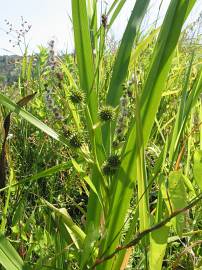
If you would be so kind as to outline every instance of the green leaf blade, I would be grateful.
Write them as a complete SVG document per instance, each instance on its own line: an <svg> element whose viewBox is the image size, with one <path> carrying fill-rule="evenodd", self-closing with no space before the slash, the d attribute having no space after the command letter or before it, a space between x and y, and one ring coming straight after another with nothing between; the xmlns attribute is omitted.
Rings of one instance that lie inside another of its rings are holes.
<svg viewBox="0 0 202 270"><path fill-rule="evenodd" d="M6 270L22 270L24 265L23 261L12 245L10 243L3 235L0 235L0 263L4 266Z"/></svg>

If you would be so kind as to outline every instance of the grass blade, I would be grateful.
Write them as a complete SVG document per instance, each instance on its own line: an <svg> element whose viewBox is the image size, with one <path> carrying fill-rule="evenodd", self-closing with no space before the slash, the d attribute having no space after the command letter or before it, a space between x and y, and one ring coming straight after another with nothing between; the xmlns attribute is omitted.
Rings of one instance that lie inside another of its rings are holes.
<svg viewBox="0 0 202 270"><path fill-rule="evenodd" d="M150 224L149 218L149 214L148 203L149 203L146 189L147 185L146 171L144 153L144 146L142 129L142 125L140 115L139 98L137 92L136 94L136 116L137 134L136 138L137 154L136 158L137 166L136 164L137 171L136 175L137 175L138 196L139 208L139 213L140 231L142 231L148 228Z"/></svg>
<svg viewBox="0 0 202 270"><path fill-rule="evenodd" d="M197 150L199 151L195 151L194 156L194 164L193 168L194 178L202 193L202 150Z"/></svg>
<svg viewBox="0 0 202 270"><path fill-rule="evenodd" d="M119 101L122 94L122 85L126 77L128 70L129 63L135 38L137 34L138 29L145 14L150 1L151 0L140 0L136 2L131 15L125 31L117 55L113 68L112 76L107 96L107 103L115 107L119 105ZM108 153L109 143L109 137L110 129L107 124L103 129L103 136L105 145Z"/></svg>
<svg viewBox="0 0 202 270"><path fill-rule="evenodd" d="M141 113L143 129L144 145L147 144L155 117L160 101L163 89L171 64L171 62L176 45L178 41L183 24L195 2L196 1L182 1L172 0L163 23L153 55L153 59L140 101L141 107ZM133 190L132 188L136 172L136 153L135 146L136 134L135 123L132 123L132 126L125 150L125 157L121 165L119 172L116 176L116 181L117 185L114 192L113 203L110 216L106 240L104 246L104 250L108 255L115 249L119 242L119 235L123 227L125 215L129 206L130 200ZM112 262L108 262L99 269L109 269Z"/></svg>
<svg viewBox="0 0 202 270"><path fill-rule="evenodd" d="M12 101L7 97L4 95L0 93L0 103L23 118L42 131L49 135L49 136L65 145L67 145L68 144L65 138L46 125L37 118L30 113L23 109Z"/></svg>
<svg viewBox="0 0 202 270"><path fill-rule="evenodd" d="M137 31L146 12L148 5L150 1L148 0L142 0L140 1L136 1L136 3L134 7L128 23L122 39L120 47L114 64L114 67L107 97L107 103L115 107L119 104L119 100L122 93L121 88L121 86L125 79L127 73L133 45L135 37L136 37Z"/></svg>
<svg viewBox="0 0 202 270"><path fill-rule="evenodd" d="M6 270L22 270L23 268L23 262L21 258L18 254L14 248L6 238L2 235L0 235L0 262Z"/></svg>
<svg viewBox="0 0 202 270"><path fill-rule="evenodd" d="M73 241L77 241L75 243L76 247L77 245L80 247L78 248L82 248L83 243L86 235L85 234L73 221L67 212L66 209L63 208L59 209L57 208L53 205L47 201L43 199L42 202L46 204L59 218L60 216L62 220L67 227L71 238L72 238ZM77 242L78 240L78 243Z"/></svg>

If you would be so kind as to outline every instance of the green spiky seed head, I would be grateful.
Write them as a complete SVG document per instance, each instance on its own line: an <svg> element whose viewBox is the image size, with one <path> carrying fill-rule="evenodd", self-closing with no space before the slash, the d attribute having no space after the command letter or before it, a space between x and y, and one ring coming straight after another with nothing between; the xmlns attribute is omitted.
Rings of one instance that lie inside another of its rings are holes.
<svg viewBox="0 0 202 270"><path fill-rule="evenodd" d="M109 159L108 157L107 163L108 163L110 167L117 168L120 164L120 159L118 155L116 154L114 155L109 156Z"/></svg>
<svg viewBox="0 0 202 270"><path fill-rule="evenodd" d="M114 175L116 171L116 169L112 167L106 162L105 162L102 167L103 173L104 175L109 176Z"/></svg>
<svg viewBox="0 0 202 270"><path fill-rule="evenodd" d="M100 120L104 122L113 120L114 118L114 111L113 107L109 106L104 106L106 107L101 108L99 114Z"/></svg>
<svg viewBox="0 0 202 270"><path fill-rule="evenodd" d="M117 140L114 140L112 144L113 148L118 148L120 144L121 143Z"/></svg>
<svg viewBox="0 0 202 270"><path fill-rule="evenodd" d="M69 138L73 135L74 131L75 130L71 127L65 127L63 130L63 132L65 136L65 137Z"/></svg>
<svg viewBox="0 0 202 270"><path fill-rule="evenodd" d="M73 89L75 90L71 90L69 97L72 103L77 104L82 103L84 99L84 95L83 92L79 91L81 90Z"/></svg>
<svg viewBox="0 0 202 270"><path fill-rule="evenodd" d="M74 148L80 148L82 146L83 142L83 137L82 135L78 133L75 133L71 135L69 141L70 145Z"/></svg>

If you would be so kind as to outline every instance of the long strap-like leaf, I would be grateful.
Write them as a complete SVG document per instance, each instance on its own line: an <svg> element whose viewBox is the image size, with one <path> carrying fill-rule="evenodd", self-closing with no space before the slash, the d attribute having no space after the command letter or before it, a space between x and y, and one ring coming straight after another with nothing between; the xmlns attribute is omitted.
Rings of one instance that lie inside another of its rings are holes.
<svg viewBox="0 0 202 270"><path fill-rule="evenodd" d="M188 1L186 0L172 0L163 23L156 46L154 50L152 62L140 102L141 106L141 113L143 129L144 145L147 144L159 105L162 93L170 67L173 54L180 35L183 24L187 17L195 2L195 0ZM106 254L108 254L115 249L119 242L119 234L121 231L124 223L125 217L130 201L133 190L133 183L136 177L136 151L135 142L136 138L135 123L133 123L126 147L125 152L125 157L116 178L117 185L114 194L113 203L109 220L109 224L107 232L107 235L104 247ZM111 269L112 262L108 262L99 269Z"/></svg>
<svg viewBox="0 0 202 270"><path fill-rule="evenodd" d="M10 124L11 113L9 113L6 117L4 121L4 129L5 133L3 142L2 147L2 149L0 157L0 188L4 188L5 187L6 179L6 166L7 162L6 157L6 145L8 134L9 134ZM25 105L31 100L33 99L36 93L29 95L20 100L17 104L17 105L21 107Z"/></svg>
<svg viewBox="0 0 202 270"><path fill-rule="evenodd" d="M76 57L78 65L80 84L81 87L86 94L87 105L86 112L86 116L88 131L90 135L91 144L95 162L93 167L92 174L92 181L96 189L100 194L100 189L103 189L101 176L99 166L104 160L105 156L102 141L102 135L100 127L94 130L92 126L98 122L98 96L94 86L94 67L92 53L92 48L88 18L85 0L72 0L72 14L74 30L74 36L76 52ZM100 205L94 192L91 192L89 198L87 216L87 227L92 222L97 226L99 226L99 222L101 210L101 205Z"/></svg>
<svg viewBox="0 0 202 270"><path fill-rule="evenodd" d="M122 94L122 85L126 77L127 73L132 50L135 37L136 37L137 31L146 12L150 0L140 0L136 2L131 15L125 31L122 39L121 43L113 68L112 76L107 97L107 103L115 107L119 104L119 100ZM109 137L110 129L107 125L103 130L103 136L106 149L109 148L108 141L109 143Z"/></svg>

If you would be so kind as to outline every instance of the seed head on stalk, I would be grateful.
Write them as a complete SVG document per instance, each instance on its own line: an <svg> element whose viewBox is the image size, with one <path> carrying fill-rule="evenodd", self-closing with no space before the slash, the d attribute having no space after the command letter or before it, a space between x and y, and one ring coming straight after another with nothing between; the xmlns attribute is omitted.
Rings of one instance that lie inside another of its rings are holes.
<svg viewBox="0 0 202 270"><path fill-rule="evenodd" d="M74 133L70 136L69 141L70 145L74 148L80 148L83 144L84 140L83 142L83 138L82 134L78 133Z"/></svg>
<svg viewBox="0 0 202 270"><path fill-rule="evenodd" d="M99 112L99 116L101 121L105 122L114 120L114 117L115 115L113 107L109 106L105 106L101 108Z"/></svg>
<svg viewBox="0 0 202 270"><path fill-rule="evenodd" d="M69 98L70 99L72 103L77 104L78 104L82 103L84 99L84 95L82 91L81 93L81 91L76 89L72 89L70 93Z"/></svg>

